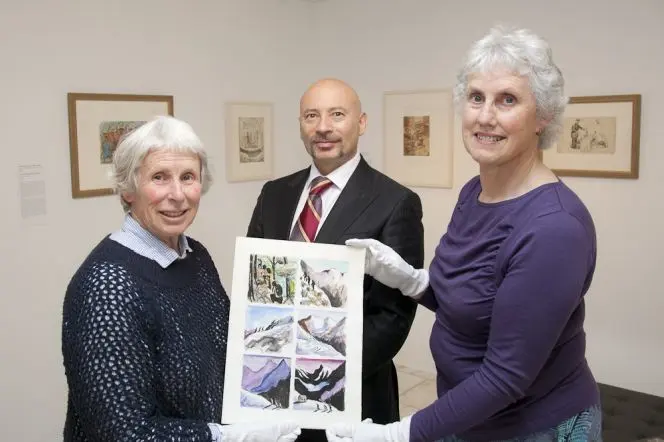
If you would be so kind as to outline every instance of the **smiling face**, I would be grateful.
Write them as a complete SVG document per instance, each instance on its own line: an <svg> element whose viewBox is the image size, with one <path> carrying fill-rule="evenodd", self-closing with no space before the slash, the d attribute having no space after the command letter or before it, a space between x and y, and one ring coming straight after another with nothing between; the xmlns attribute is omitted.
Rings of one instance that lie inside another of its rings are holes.
<svg viewBox="0 0 664 442"><path fill-rule="evenodd" d="M364 132L366 125L366 115L362 113L359 99L354 91L343 82L336 80L323 80L315 84L306 91L300 102L300 133L306 149L313 159L314 163L321 173L326 175L353 158L357 151L359 138Z"/></svg>
<svg viewBox="0 0 664 442"><path fill-rule="evenodd" d="M462 131L464 144L471 157L480 164L481 169L492 168L515 162L536 153L538 148L538 134L546 123L537 117L536 102L527 78L504 70L487 73L477 73L469 76L467 95L463 104L462 119Z"/></svg>
<svg viewBox="0 0 664 442"><path fill-rule="evenodd" d="M199 157L194 153L163 150L149 152L144 159L138 173L137 192L129 192L122 194L125 201L130 204L132 216L146 229L169 246L178 252L178 239L192 223L196 215L201 195L201 166Z"/></svg>

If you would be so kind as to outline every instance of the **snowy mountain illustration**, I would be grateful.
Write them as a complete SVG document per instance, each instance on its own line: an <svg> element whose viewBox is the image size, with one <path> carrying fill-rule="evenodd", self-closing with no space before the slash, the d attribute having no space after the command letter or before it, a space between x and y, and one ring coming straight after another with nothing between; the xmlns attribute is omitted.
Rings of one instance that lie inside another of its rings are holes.
<svg viewBox="0 0 664 442"><path fill-rule="evenodd" d="M266 352L280 352L287 351L286 346L293 343L293 317L290 315L279 319L275 319L264 327L259 327L249 330L245 330L245 349L256 350Z"/></svg>
<svg viewBox="0 0 664 442"><path fill-rule="evenodd" d="M290 366L284 358L263 358L267 360L264 366L256 371L245 365L243 369L241 405L245 406L265 408L266 404L278 408L287 408L290 388L291 371ZM280 360L276 364L273 359Z"/></svg>
<svg viewBox="0 0 664 442"><path fill-rule="evenodd" d="M240 402L242 407L264 408L265 409L276 408L269 400L259 395L249 392L245 390L241 390L241 398Z"/></svg>
<svg viewBox="0 0 664 442"><path fill-rule="evenodd" d="M309 371L305 368L296 368L294 387L296 392L294 404L294 408L323 412L344 411L345 379L345 362L341 362L335 369L331 370L324 363L320 363L317 368Z"/></svg>
<svg viewBox="0 0 664 442"><path fill-rule="evenodd" d="M345 316L337 320L323 314L317 315L310 315L299 320L298 323L298 348L300 345L300 340L309 341L309 336L323 344L327 344L340 354L345 356L346 352L346 341L345 326L346 320ZM302 342L303 347L310 345L306 342ZM325 354L323 356L333 356L335 355Z"/></svg>
<svg viewBox="0 0 664 442"><path fill-rule="evenodd" d="M301 276L302 298L302 304L309 305L339 307L344 307L347 299L347 289L344 278L344 274L335 268L331 268L319 271L316 270L305 261L300 260L302 272Z"/></svg>
<svg viewBox="0 0 664 442"><path fill-rule="evenodd" d="M326 343L309 333L306 328L300 323L297 330L297 336L296 353L300 355L314 355L322 357L342 358L344 355L330 344Z"/></svg>

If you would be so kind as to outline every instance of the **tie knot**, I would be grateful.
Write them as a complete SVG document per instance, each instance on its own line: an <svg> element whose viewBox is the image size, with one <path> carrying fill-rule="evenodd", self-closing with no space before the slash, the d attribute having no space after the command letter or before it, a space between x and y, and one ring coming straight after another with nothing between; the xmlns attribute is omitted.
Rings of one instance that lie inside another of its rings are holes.
<svg viewBox="0 0 664 442"><path fill-rule="evenodd" d="M317 195L321 193L333 184L331 180L326 177L322 176L318 176L312 181L309 192L310 195Z"/></svg>

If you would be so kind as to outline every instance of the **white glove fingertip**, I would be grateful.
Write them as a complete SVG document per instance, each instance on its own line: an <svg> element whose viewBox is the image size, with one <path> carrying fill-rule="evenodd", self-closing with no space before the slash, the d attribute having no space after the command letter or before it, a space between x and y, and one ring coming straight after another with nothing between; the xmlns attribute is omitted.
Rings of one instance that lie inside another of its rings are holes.
<svg viewBox="0 0 664 442"><path fill-rule="evenodd" d="M330 442L340 442L341 440L332 430L328 429L325 432L327 441Z"/></svg>
<svg viewBox="0 0 664 442"><path fill-rule="evenodd" d="M348 246L361 248L366 247L369 245L365 243L365 240L354 238L345 241L345 244Z"/></svg>

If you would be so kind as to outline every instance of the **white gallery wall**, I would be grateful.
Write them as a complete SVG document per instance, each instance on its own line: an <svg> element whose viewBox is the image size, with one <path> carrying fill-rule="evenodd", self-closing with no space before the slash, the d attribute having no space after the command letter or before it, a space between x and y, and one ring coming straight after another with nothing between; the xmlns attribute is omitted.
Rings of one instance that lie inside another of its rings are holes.
<svg viewBox="0 0 664 442"><path fill-rule="evenodd" d="M0 439L32 442L61 439L67 392L60 349L61 306L66 283L86 255L103 236L119 227L123 213L115 196L73 200L71 194L66 92L174 94L175 115L191 123L209 148L217 180L203 200L198 216L189 233L207 245L219 269L224 285L230 291L235 236L244 234L262 182L226 183L224 176L224 101L269 101L274 103L275 175L283 175L308 164L299 136L297 118L299 96L309 83L323 76L339 76L357 88L369 117L368 132L361 138L361 148L373 165L382 169L382 92L451 87L465 49L497 21L529 26L550 40L571 96L642 93L641 176L638 180L565 178L591 209L598 229L599 255L596 277L588 298L588 358L599 381L664 396L663 291L659 276L664 246L661 170L664 164L660 140L664 138L664 98L663 3L656 0L638 0L610 5L601 0L468 2L437 0L332 0L313 2L298 0L148 1L28 1L22 3L0 0L0 98L0 121L3 137L0 196L3 205L0 278ZM457 130L454 155L455 176L453 189L415 189L423 199L427 262L445 228L461 185L477 171L464 151ZM46 184L46 215L37 221L20 217L19 165L41 164ZM427 346L433 315L421 309L409 338L397 359L401 363L426 370L434 370Z"/></svg>

